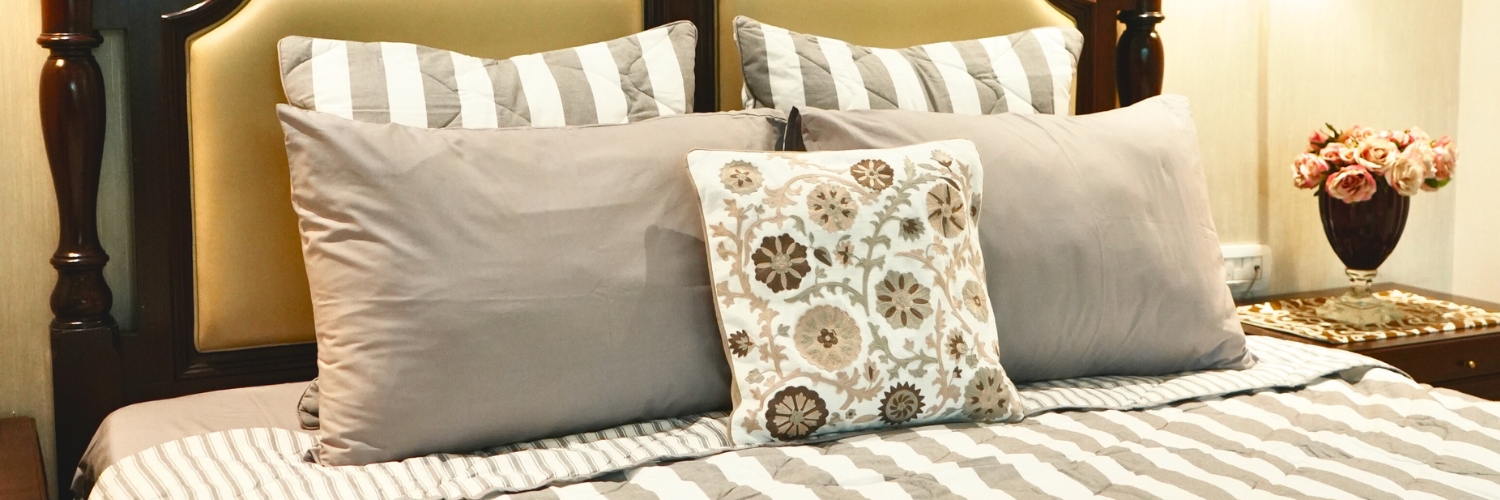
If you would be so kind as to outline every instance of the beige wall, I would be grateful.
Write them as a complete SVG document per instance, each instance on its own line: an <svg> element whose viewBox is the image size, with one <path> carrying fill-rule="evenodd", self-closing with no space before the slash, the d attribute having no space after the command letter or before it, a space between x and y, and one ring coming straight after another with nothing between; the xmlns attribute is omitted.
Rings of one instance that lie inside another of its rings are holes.
<svg viewBox="0 0 1500 500"><path fill-rule="evenodd" d="M1340 127L1357 123L1376 128L1400 128L1417 125L1437 135L1458 133L1460 31L1463 7L1462 0L1325 0L1309 2L1262 0L1165 0L1163 9L1169 18L1159 27L1168 51L1164 90L1193 98L1215 217L1223 243L1263 243L1272 249L1271 293L1342 286L1347 279L1321 231L1316 201L1308 192L1291 188L1287 164L1305 145L1306 133L1328 121ZM1451 190L1416 197L1402 242L1381 270L1381 281L1395 281L1447 291L1453 287L1455 192ZM1461 176L1456 185L1471 183Z"/></svg>
<svg viewBox="0 0 1500 500"><path fill-rule="evenodd" d="M1464 0L1460 88L1461 105L1458 122L1461 161L1456 193L1453 287L1454 293L1500 303L1500 195L1500 136L1500 82L1500 32L1494 28L1500 25L1500 0Z"/></svg>
<svg viewBox="0 0 1500 500"><path fill-rule="evenodd" d="M23 415L37 419L51 477L53 433L48 326L51 315L46 301L55 277L47 261L56 244L56 208L40 132L37 93L39 73L47 54L33 42L40 30L39 2L35 0L0 0L0 89L0 416Z"/></svg>

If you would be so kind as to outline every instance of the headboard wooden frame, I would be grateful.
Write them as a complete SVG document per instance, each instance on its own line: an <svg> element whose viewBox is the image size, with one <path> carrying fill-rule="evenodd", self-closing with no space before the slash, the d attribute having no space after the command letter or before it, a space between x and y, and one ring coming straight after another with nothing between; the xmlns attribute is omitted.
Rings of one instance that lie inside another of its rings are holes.
<svg viewBox="0 0 1500 500"><path fill-rule="evenodd" d="M59 209L59 245L51 260L59 276L49 301L55 317L50 326L56 429L59 497L68 498L72 472L99 423L109 412L128 404L220 389L311 379L316 373L314 344L306 344L203 353L194 348L192 231L186 88L186 40L195 33L232 15L246 0L100 0L96 8L94 0L43 0L43 32L37 42L51 52L41 74L40 98L44 136ZM124 30L129 115L136 263L137 328L121 332L110 314L111 292L101 273L109 258L99 241L95 217L104 139L105 87L91 50L103 43L97 28ZM1047 0L1074 19L1087 40L1077 79L1078 112L1101 111L1160 93L1163 48L1153 26L1162 20L1159 0ZM700 30L695 110L715 110L715 0L644 0L645 28L676 20L693 20ZM1118 21L1126 26L1117 43Z"/></svg>

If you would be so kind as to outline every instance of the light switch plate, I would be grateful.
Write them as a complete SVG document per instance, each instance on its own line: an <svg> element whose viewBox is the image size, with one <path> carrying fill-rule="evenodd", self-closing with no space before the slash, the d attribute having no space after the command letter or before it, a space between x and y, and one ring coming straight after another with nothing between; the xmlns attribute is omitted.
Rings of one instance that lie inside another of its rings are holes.
<svg viewBox="0 0 1500 500"><path fill-rule="evenodd" d="M1232 245L1221 245L1225 266L1225 281L1236 298L1243 298L1266 295L1269 289L1269 280L1271 265L1271 254L1268 246L1256 244L1234 244Z"/></svg>

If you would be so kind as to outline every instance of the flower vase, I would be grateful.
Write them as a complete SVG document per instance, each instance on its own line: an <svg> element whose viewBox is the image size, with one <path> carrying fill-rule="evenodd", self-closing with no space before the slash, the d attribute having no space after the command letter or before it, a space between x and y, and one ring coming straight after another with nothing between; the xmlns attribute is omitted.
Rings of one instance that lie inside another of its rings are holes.
<svg viewBox="0 0 1500 500"><path fill-rule="evenodd" d="M1375 193L1368 201L1347 203L1329 195L1326 190L1320 190L1318 195L1322 224L1328 241L1346 268L1346 272L1351 282L1351 289L1339 297L1329 300L1317 308L1318 316L1359 327L1378 325L1400 320L1405 316L1389 302L1379 298L1369 290L1379 267L1394 249L1403 233L1409 210L1409 198L1400 194L1383 179L1377 176Z"/></svg>

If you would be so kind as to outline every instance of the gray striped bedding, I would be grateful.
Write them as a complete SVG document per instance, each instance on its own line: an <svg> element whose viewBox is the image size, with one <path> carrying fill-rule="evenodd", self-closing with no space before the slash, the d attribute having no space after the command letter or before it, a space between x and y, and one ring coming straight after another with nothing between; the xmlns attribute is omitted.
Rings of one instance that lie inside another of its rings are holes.
<svg viewBox="0 0 1500 500"><path fill-rule="evenodd" d="M321 467L306 460L315 437L287 430L245 429L204 435L165 444L123 460L102 474L93 498L514 498L518 499L637 498L1191 498L1500 498L1500 404L1416 384L1378 361L1346 352L1255 336L1247 343L1260 362L1252 369L1235 372L1201 372L1162 377L1097 377L1035 384L1020 389L1030 417L1018 424L950 424L841 436L798 446L731 448L723 413L656 421L599 432L504 447L471 454L444 454L360 467Z"/></svg>
<svg viewBox="0 0 1500 500"><path fill-rule="evenodd" d="M434 128L553 127L571 125L626 123L662 115L687 113L693 101L696 29L691 22L679 21L623 38L576 47L497 60L487 59L405 43L344 41L291 36L277 43L283 86L290 105L362 121Z"/></svg>
<svg viewBox="0 0 1500 500"><path fill-rule="evenodd" d="M1008 112L1025 113L1068 114L1071 88L1083 42L1082 34L1070 27L1043 27L1009 35L973 40L943 42L898 49L870 48L827 37L798 33L740 16L734 20L735 38L738 45L745 84L745 107L769 107L790 111L795 105L827 109L900 109L977 115Z"/></svg>

